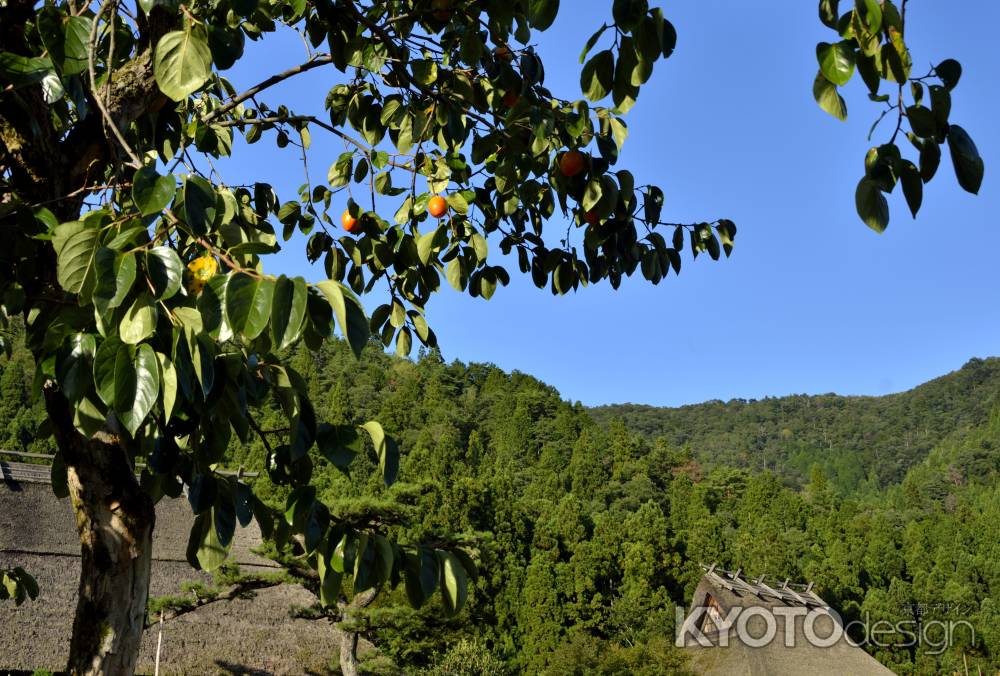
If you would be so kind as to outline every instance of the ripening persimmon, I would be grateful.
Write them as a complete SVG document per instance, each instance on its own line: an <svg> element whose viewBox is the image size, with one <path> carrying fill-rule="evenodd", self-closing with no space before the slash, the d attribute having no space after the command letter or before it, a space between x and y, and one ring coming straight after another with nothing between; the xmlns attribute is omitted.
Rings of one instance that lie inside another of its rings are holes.
<svg viewBox="0 0 1000 676"><path fill-rule="evenodd" d="M194 259L188 263L187 268L189 272L187 288L190 295L196 295L200 294L206 284L218 271L218 263L214 257L208 254L202 256Z"/></svg>
<svg viewBox="0 0 1000 676"><path fill-rule="evenodd" d="M512 62L514 58L514 55L510 48L505 45L497 47L493 50L493 54L496 59L504 61L508 63Z"/></svg>
<svg viewBox="0 0 1000 676"><path fill-rule="evenodd" d="M566 152L562 155L559 161L560 172L567 177L572 177L578 175L584 170L586 163L585 156L578 150L574 149Z"/></svg>
<svg viewBox="0 0 1000 676"><path fill-rule="evenodd" d="M351 214L349 208L343 212L341 221L344 229L349 233L354 233L358 228L358 220Z"/></svg>
<svg viewBox="0 0 1000 676"><path fill-rule="evenodd" d="M595 225L599 223L600 219L599 215L594 210L590 210L585 213L583 219L587 224L591 225Z"/></svg>
<svg viewBox="0 0 1000 676"><path fill-rule="evenodd" d="M445 198L439 195L433 197L428 201L427 210L430 215L436 218L441 218L447 212L448 208L447 202Z"/></svg>
<svg viewBox="0 0 1000 676"><path fill-rule="evenodd" d="M519 102L520 96L516 92L512 91L508 91L503 95L502 100L503 103L506 107L511 108L515 106Z"/></svg>

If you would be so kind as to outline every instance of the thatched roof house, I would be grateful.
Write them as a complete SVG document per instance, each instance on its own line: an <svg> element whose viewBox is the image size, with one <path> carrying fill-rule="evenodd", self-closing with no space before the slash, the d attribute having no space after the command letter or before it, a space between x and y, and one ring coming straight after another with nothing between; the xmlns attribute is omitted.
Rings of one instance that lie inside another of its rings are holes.
<svg viewBox="0 0 1000 676"><path fill-rule="evenodd" d="M22 605L0 602L0 674L9 669L63 669L67 658L79 573L79 544L69 500L57 500L48 484L11 480L10 463L0 463L8 468L0 482L0 569L21 566L35 576L41 588L39 597ZM215 602L164 623L161 674L262 673L330 673L330 663L336 663L336 646L329 622L291 618L292 606L308 607L316 598L298 585L282 585L255 591L246 598ZM211 586L213 577L193 570L184 558L188 535L193 518L187 501L165 499L158 503L150 597L180 593L183 582L198 581ZM244 572L273 570L274 564L253 554L251 549L261 541L254 524L237 532L232 556ZM152 673L157 637L156 628L145 632L138 669L143 673Z"/></svg>
<svg viewBox="0 0 1000 676"><path fill-rule="evenodd" d="M696 589L679 640L690 654L694 669L698 674L736 676L844 676L891 676L892 672L847 638L838 614L813 591L812 586L744 579L741 574L703 566L706 572Z"/></svg>

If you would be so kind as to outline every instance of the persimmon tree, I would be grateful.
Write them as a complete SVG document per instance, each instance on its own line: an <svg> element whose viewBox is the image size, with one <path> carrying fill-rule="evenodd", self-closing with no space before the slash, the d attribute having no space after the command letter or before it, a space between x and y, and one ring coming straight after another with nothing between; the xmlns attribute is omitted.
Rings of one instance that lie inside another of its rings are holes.
<svg viewBox="0 0 1000 676"><path fill-rule="evenodd" d="M615 166L628 130L623 118L658 61L672 54L676 37L669 20L644 0L617 0L584 51L581 84L586 99L564 100L546 88L544 67L531 43L558 14L558 0L478 1L229 0L183 3L173 0L36 2L9 0L0 7L0 133L3 138L0 275L4 317L21 315L58 452L54 470L56 492L71 496L81 541L82 569L68 667L72 673L125 673L133 671L146 608L156 501L186 491L195 515L188 554L193 566L212 570L224 561L236 527L256 519L265 538L296 545L318 576L322 603L336 604L346 573L356 593L403 583L411 603L422 604L438 589L447 612L462 608L473 559L453 543L398 543L388 538L379 520L332 514L309 483L318 457L344 470L369 443L387 486L398 476L399 448L376 421L330 426L309 400L303 380L279 355L300 340L313 347L339 332L358 354L373 335L405 356L414 342L437 344L424 310L442 284L487 300L518 270L558 295L606 280L615 287L637 270L655 284L680 267L683 247L715 257L731 249L736 227L728 219L684 225L662 221L663 192ZM210 161L240 152L243 143L267 142L330 167L324 184L308 174L298 194L277 195L264 166L253 185L229 185ZM242 58L247 41L262 41L281 29L302 33L303 62L240 92L221 74ZM285 513L273 514L242 480L217 472L233 437L244 443L254 434L264 441L269 480L292 488ZM269 98L271 86L322 67L336 84L325 94L325 113L297 111ZM298 230L308 235L304 258L321 264L306 278L268 275L265 261ZM250 413L254 405L277 400L289 423L281 430L260 430ZM349 148L336 158L308 158L314 134L333 134ZM350 184L371 194L364 206L348 197ZM374 296L369 318L359 297Z"/></svg>

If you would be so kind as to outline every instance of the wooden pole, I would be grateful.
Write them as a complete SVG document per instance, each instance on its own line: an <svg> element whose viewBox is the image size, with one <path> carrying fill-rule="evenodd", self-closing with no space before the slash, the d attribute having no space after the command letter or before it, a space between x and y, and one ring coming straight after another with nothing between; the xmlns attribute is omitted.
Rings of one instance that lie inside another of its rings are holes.
<svg viewBox="0 0 1000 676"><path fill-rule="evenodd" d="M155 658L154 676L159 676L159 669L162 643L163 621L163 610L161 609L160 615L158 636L156 653Z"/></svg>

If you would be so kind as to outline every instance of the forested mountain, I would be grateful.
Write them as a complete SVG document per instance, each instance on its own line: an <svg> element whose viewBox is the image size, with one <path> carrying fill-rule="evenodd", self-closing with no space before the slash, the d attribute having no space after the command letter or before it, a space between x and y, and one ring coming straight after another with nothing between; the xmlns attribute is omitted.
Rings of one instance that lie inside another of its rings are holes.
<svg viewBox="0 0 1000 676"><path fill-rule="evenodd" d="M819 593L852 621L965 619L977 629L976 642L960 631L953 645L939 652L934 645L869 648L878 659L903 674L958 673L965 665L993 674L1000 666L1000 421L993 404L1000 362L972 361L962 370L904 394L881 398L802 397L710 404L674 410L621 407L615 420L609 408L593 411L565 402L556 390L529 376L481 364L445 363L435 351L408 362L368 348L359 363L343 345L329 344L316 354L301 348L291 355L292 366L306 376L319 416L333 423L377 419L400 440L403 455L399 482L388 491L364 463L352 465L353 482L318 454L312 457L322 496L336 515L362 510L377 502L382 512L398 516L395 535L403 541L433 541L443 533L462 533L465 545L477 551L482 573L462 614L446 620L436 602L410 611L399 592L383 595L356 624L401 671L441 673L446 665L463 665L461 673L628 674L682 673L685 659L673 646L674 608L689 601L703 561L777 578L815 581ZM41 412L24 406L34 369L18 349L11 359L0 359L0 429L9 430L4 444L39 449L32 437ZM267 473L263 446L232 444L228 462ZM256 423L264 429L281 423L276 407L257 411ZM272 489L268 499L282 506L285 494ZM877 480L855 491L873 469Z"/></svg>
<svg viewBox="0 0 1000 676"><path fill-rule="evenodd" d="M1000 388L1000 359L972 359L960 369L902 393L876 397L834 395L769 397L759 400L712 401L675 408L630 404L608 405L591 409L592 418L605 425L620 418L628 428L650 439L665 438L672 447L689 447L699 463L750 468L755 471L771 470L798 486L803 486L816 463L823 469L833 487L842 494L863 491L899 482L913 465L923 460L943 440L983 425L997 405Z"/></svg>

